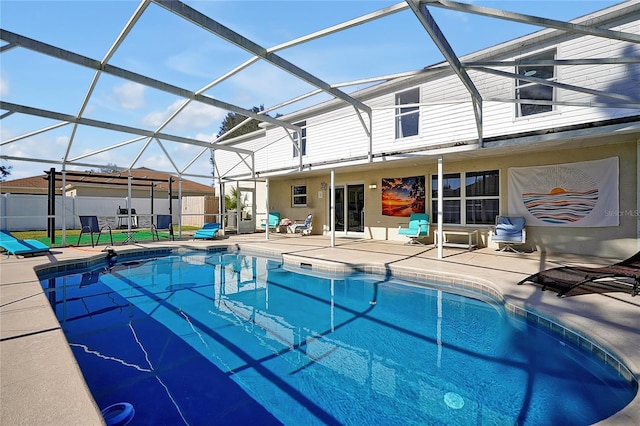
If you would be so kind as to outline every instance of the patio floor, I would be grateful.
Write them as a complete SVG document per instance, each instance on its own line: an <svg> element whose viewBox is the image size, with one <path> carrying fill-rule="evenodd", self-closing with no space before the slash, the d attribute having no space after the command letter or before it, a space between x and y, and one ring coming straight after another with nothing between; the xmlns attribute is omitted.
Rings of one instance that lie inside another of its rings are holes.
<svg viewBox="0 0 640 426"><path fill-rule="evenodd" d="M483 283L497 290L509 304L535 312L544 317L560 323L604 348L626 366L636 378L640 376L640 298L621 293L592 294L559 299L552 291L543 291L531 285L514 285L526 276L544 269L566 265L607 265L623 259L608 259L571 255L548 255L540 252L517 254L496 252L486 248L471 251L445 248L443 260L437 260L437 249L433 246L404 245L398 242L337 238L335 247L330 247L330 237L272 234L267 241L264 233L244 235L231 235L212 241L182 241L113 246L117 252L162 246L203 247L214 245L230 245L253 251L284 255L297 261L314 265L335 262L346 265L371 266L402 273L425 273ZM86 386L61 329L40 286L34 267L52 262L62 262L102 255L105 246L52 249L51 255L20 258L2 256L0 262L0 424L57 425L103 425L102 417ZM640 395L636 395L632 403L600 424L640 425Z"/></svg>

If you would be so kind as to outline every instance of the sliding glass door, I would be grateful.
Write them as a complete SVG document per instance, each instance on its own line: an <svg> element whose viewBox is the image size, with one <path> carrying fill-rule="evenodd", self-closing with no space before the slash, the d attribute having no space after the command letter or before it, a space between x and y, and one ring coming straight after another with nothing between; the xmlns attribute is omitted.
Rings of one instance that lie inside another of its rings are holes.
<svg viewBox="0 0 640 426"><path fill-rule="evenodd" d="M346 185L336 186L334 191L335 197L335 220L334 225L337 233L344 233L345 235L363 233L364 231L364 184L354 184L352 185Z"/></svg>

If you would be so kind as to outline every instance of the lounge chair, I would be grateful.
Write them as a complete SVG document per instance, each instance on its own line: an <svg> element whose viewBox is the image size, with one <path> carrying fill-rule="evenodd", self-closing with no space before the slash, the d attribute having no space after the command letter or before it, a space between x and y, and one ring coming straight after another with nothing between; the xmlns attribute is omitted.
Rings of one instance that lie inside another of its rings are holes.
<svg viewBox="0 0 640 426"><path fill-rule="evenodd" d="M79 245L81 238L83 233L88 232L90 233L92 247L95 247L95 244L98 244L101 234L104 229L107 229L109 233L111 245L113 245L112 230L109 225L105 225L100 228L98 221L97 216L79 216L81 224L81 229L78 240L76 245ZM93 238L94 233L98 234L97 240L94 242Z"/></svg>
<svg viewBox="0 0 640 426"><path fill-rule="evenodd" d="M408 223L400 223L398 229L398 234L401 235L406 236L410 239L406 244L418 244L425 245L418 239L426 237L429 235L429 215L426 213L412 213Z"/></svg>
<svg viewBox="0 0 640 426"><path fill-rule="evenodd" d="M7 253L7 259L12 254L15 256L21 255L22 256L49 253L50 249L47 245L37 240L29 239L25 240L19 239L14 236L7 230L0 230L0 247L4 249Z"/></svg>
<svg viewBox="0 0 640 426"><path fill-rule="evenodd" d="M156 223L152 224L151 231L153 240L160 240L161 235L157 232L161 230L168 231L168 235L167 238L171 238L171 240L175 240L174 235L172 224L172 215L163 214L159 214L156 218Z"/></svg>
<svg viewBox="0 0 640 426"><path fill-rule="evenodd" d="M279 212L270 212L268 215L268 219L262 219L262 223L259 225L266 230L266 231L271 230L279 231L281 217Z"/></svg>
<svg viewBox="0 0 640 426"><path fill-rule="evenodd" d="M621 262L609 266L592 268L591 267L567 266L548 269L532 275L519 282L518 285L528 282L541 286L543 291L549 289L557 292L559 297L593 293L622 292L628 293L634 296L640 292L640 251L633 256Z"/></svg>
<svg viewBox="0 0 640 426"><path fill-rule="evenodd" d="M220 223L205 223L203 227L195 232L194 239L213 239L216 235L220 228Z"/></svg>
<svg viewBox="0 0 640 426"><path fill-rule="evenodd" d="M312 224L313 214L309 214L305 220L306 221L302 224L297 225L293 225L293 229L294 233L300 232L301 236L304 235L310 235L312 228Z"/></svg>
<svg viewBox="0 0 640 426"><path fill-rule="evenodd" d="M496 216L496 225L489 229L490 241L503 245L498 251L511 251L515 253L523 253L512 246L524 244L526 240L526 221L524 217Z"/></svg>

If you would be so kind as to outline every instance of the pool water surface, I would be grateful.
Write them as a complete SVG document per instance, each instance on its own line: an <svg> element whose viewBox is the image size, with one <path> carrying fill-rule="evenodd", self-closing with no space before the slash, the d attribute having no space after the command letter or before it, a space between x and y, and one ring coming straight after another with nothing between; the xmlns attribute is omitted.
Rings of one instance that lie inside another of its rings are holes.
<svg viewBox="0 0 640 426"><path fill-rule="evenodd" d="M638 389L601 360L557 336L506 313L504 307L481 295L467 297L378 275L314 276L308 271L290 271L277 260L240 254L198 252L111 263L65 275L41 277L42 283L97 404L101 409L120 402L130 403L136 411L131 424L255 424L452 425L490 425L591 424L608 417L631 402Z"/></svg>

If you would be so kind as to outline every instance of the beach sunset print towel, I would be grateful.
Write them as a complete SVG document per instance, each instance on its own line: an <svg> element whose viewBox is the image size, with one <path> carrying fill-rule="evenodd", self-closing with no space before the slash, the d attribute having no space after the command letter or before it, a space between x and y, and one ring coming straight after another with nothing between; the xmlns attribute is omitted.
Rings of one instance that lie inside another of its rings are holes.
<svg viewBox="0 0 640 426"><path fill-rule="evenodd" d="M413 213L425 213L425 176L413 176L415 177L391 178L382 178L382 214L387 216L408 217Z"/></svg>
<svg viewBox="0 0 640 426"><path fill-rule="evenodd" d="M525 216L528 225L539 226L575 226L584 227L617 226L619 221L617 213L618 209L618 157L601 160L534 167L509 168L509 215L519 214Z"/></svg>

